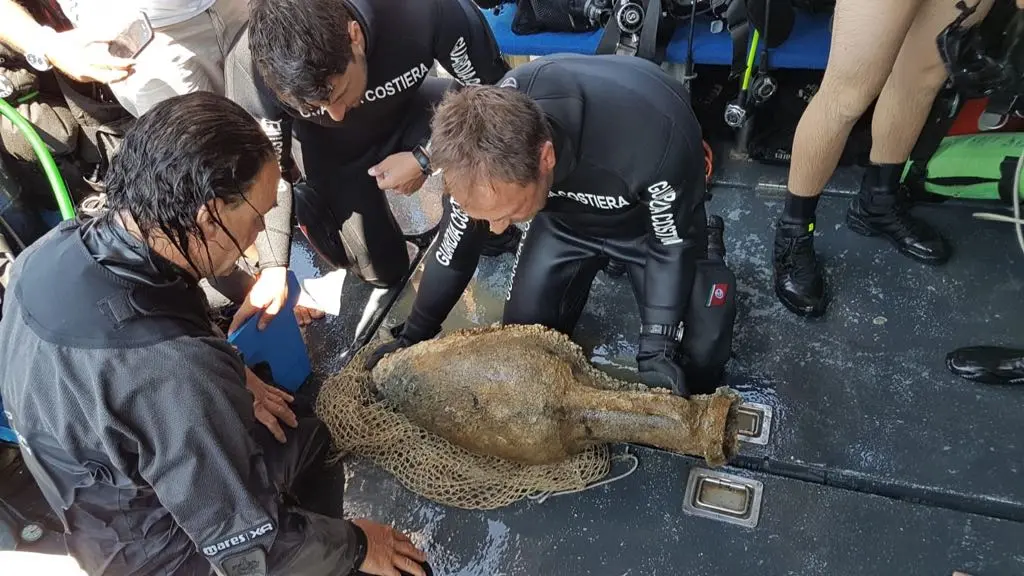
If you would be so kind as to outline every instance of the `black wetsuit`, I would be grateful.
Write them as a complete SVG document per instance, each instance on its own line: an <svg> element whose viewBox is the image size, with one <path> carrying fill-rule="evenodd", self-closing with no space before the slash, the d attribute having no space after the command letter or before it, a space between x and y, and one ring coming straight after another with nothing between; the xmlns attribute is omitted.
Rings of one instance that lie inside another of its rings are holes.
<svg viewBox="0 0 1024 576"><path fill-rule="evenodd" d="M348 267L365 280L381 286L392 286L406 274L409 264L406 246L384 195L366 170L392 153L411 150L429 140L429 123L433 107L454 83L427 75L435 60L462 84L494 83L508 70L485 19L471 0L345 0L345 4L364 31L366 42L368 85L361 105L348 111L340 124L324 113L304 117L277 99L259 76L251 59L246 29L226 61L227 95L260 119L284 155L283 163L287 168L292 120L301 146L302 166L316 199L298 198L295 214L316 248L336 265ZM266 216L268 232L257 241L261 268L288 265L292 198L286 192L278 198L278 207ZM340 228L342 250L335 250L325 244L336 241ZM334 235L323 242L316 237Z"/></svg>
<svg viewBox="0 0 1024 576"><path fill-rule="evenodd" d="M505 324L539 323L571 334L587 299L594 276L610 258L625 263L640 307L642 325L676 326L683 321L693 281L695 260L706 255L705 177L701 130L684 87L650 62L634 57L558 55L539 59L510 71L500 84L507 89L517 89L531 96L544 111L552 129L556 156L554 180L545 208L529 223L518 252L504 311ZM402 336L410 343L434 336L475 272L488 223L470 219L450 197L446 197L442 227L427 259L423 279Z"/></svg>

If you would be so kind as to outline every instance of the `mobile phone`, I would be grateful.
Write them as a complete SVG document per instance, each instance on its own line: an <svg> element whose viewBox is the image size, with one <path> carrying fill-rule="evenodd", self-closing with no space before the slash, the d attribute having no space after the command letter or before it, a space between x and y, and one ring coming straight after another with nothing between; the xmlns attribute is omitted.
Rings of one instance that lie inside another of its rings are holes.
<svg viewBox="0 0 1024 576"><path fill-rule="evenodd" d="M139 12L139 18L133 21L112 40L109 45L109 53L116 57L131 59L137 56L152 40L154 35L151 24L145 13Z"/></svg>

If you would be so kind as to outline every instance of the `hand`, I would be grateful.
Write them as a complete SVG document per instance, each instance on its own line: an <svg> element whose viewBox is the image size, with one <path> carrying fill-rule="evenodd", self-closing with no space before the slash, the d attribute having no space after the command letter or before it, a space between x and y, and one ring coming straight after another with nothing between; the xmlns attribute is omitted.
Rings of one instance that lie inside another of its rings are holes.
<svg viewBox="0 0 1024 576"><path fill-rule="evenodd" d="M426 181L427 175L423 173L419 163L411 152L400 152L389 156L379 163L368 170L368 174L376 178L378 187L382 190L394 190L405 195L410 195L420 189Z"/></svg>
<svg viewBox="0 0 1024 576"><path fill-rule="evenodd" d="M281 310L288 299L287 267L274 267L263 270L245 301L241 305L233 318L229 328L229 334L234 332L251 317L257 313L263 312L258 322L258 329L263 330ZM324 317L324 312L318 309L295 305L294 311L298 324L303 327L314 320Z"/></svg>
<svg viewBox="0 0 1024 576"><path fill-rule="evenodd" d="M365 365L366 370L372 371L382 358L398 350L411 346L413 342L402 335L392 341L384 344L375 349L366 360Z"/></svg>
<svg viewBox="0 0 1024 576"><path fill-rule="evenodd" d="M292 396L281 390L265 383L247 367L246 372L246 387L254 395L254 412L256 419L264 425L280 443L286 443L286 437L279 422L283 422L293 429L297 426L297 419L294 413L288 405L294 400Z"/></svg>
<svg viewBox="0 0 1024 576"><path fill-rule="evenodd" d="M115 57L109 53L109 45L117 34L105 34L83 29L73 29L54 35L49 41L45 55L52 65L71 78L81 82L98 82L108 84L125 79L134 72L135 60Z"/></svg>
<svg viewBox="0 0 1024 576"><path fill-rule="evenodd" d="M365 519L359 519L352 521L365 533L367 540L367 547L365 560L358 568L361 572L378 576L400 576L399 570L413 576L427 576L420 563L426 562L426 555L414 546L408 536L389 526L384 525Z"/></svg>

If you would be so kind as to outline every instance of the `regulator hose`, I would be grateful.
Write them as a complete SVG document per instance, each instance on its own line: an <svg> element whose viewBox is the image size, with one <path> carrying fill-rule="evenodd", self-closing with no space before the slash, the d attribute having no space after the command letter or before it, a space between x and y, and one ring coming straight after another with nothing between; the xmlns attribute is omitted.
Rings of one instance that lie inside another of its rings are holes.
<svg viewBox="0 0 1024 576"><path fill-rule="evenodd" d="M49 150L34 128L19 112L3 99L0 99L0 114L12 123L28 141L45 173L52 189L63 220L73 219L75 215L75 210L64 181Z"/></svg>

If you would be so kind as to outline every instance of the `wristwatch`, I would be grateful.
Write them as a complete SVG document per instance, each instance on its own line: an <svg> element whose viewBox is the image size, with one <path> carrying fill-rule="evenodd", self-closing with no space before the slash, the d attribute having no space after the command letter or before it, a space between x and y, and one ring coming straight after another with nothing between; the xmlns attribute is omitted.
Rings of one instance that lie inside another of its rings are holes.
<svg viewBox="0 0 1024 576"><path fill-rule="evenodd" d="M431 173L430 159L427 150L421 145L413 149L412 153L419 164L422 172L428 175Z"/></svg>
<svg viewBox="0 0 1024 576"><path fill-rule="evenodd" d="M682 322L676 325L654 324L643 324L640 331L641 336L646 335L651 335L662 336L674 341L681 341L683 336L684 331Z"/></svg>
<svg viewBox="0 0 1024 576"><path fill-rule="evenodd" d="M52 28L48 26L42 26L32 46L26 52L24 56L27 62L35 69L39 71L49 71L52 67L46 55L46 44L56 36L57 32Z"/></svg>

